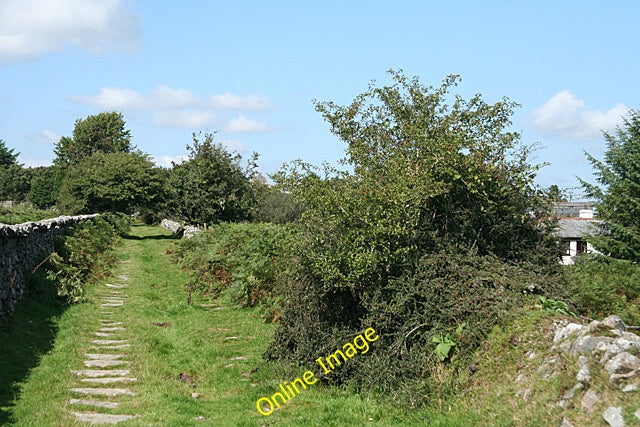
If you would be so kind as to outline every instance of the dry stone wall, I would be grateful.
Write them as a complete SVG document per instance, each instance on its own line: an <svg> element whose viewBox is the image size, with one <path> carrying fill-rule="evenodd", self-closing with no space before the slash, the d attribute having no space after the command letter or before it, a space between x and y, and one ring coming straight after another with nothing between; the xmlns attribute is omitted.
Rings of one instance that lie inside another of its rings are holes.
<svg viewBox="0 0 640 427"><path fill-rule="evenodd" d="M24 295L27 280L34 268L48 255L53 251L56 238L68 228L80 222L98 216L97 215L63 216L45 220L14 225L0 224L0 318L5 317L11 314L18 300Z"/></svg>

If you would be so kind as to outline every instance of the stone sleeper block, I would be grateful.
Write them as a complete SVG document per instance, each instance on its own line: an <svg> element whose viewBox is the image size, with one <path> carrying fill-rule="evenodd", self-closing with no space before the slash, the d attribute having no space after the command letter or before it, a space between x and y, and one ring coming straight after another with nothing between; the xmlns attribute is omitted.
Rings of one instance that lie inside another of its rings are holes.
<svg viewBox="0 0 640 427"><path fill-rule="evenodd" d="M135 415L119 415L105 414L85 412L71 412L79 421L88 423L93 424L116 424L120 422L125 421L136 418L138 417Z"/></svg>
<svg viewBox="0 0 640 427"><path fill-rule="evenodd" d="M109 384L127 382L133 382L137 381L137 378L127 377L96 377L92 378L87 378L81 379L81 382L93 383L104 384Z"/></svg>
<svg viewBox="0 0 640 427"><path fill-rule="evenodd" d="M93 378L99 377L114 376L125 376L130 374L130 370L126 370L73 370L70 372L78 376L83 376Z"/></svg>
<svg viewBox="0 0 640 427"><path fill-rule="evenodd" d="M125 395L130 395L134 397L135 393L129 389L119 388L71 388L70 391L76 393L80 394L95 395L112 396Z"/></svg>
<svg viewBox="0 0 640 427"><path fill-rule="evenodd" d="M128 361L120 360L87 360L83 362L83 363L85 367L106 367L117 366L126 364L130 363Z"/></svg>
<svg viewBox="0 0 640 427"><path fill-rule="evenodd" d="M84 356L90 359L97 360L116 360L118 359L126 356L126 354L105 354L89 353L85 353Z"/></svg>
<svg viewBox="0 0 640 427"><path fill-rule="evenodd" d="M73 405L81 405L99 407L111 409L116 409L119 405L119 403L115 402L97 401L93 400L77 399L70 399L69 403Z"/></svg>

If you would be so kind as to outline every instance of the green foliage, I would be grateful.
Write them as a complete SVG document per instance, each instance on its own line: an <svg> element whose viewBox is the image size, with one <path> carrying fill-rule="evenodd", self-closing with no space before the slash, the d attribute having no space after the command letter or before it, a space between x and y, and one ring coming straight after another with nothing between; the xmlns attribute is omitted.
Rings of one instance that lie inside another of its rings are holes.
<svg viewBox="0 0 640 427"><path fill-rule="evenodd" d="M128 218L121 214L108 214L86 221L71 229L68 233L57 240L55 250L48 258L45 266L47 273L47 278L55 282L58 290L58 295L70 303L75 303L82 300L87 286L93 281L105 275L115 259L110 251L113 247L117 237L128 229L130 224Z"/></svg>
<svg viewBox="0 0 640 427"><path fill-rule="evenodd" d="M5 167L0 166L0 200L23 201L26 199L30 189L31 173L31 169L25 168L18 164L12 164L11 166Z"/></svg>
<svg viewBox="0 0 640 427"><path fill-rule="evenodd" d="M0 168L5 168L15 164L17 164L17 158L20 153L14 153L14 149L9 149L6 145L4 141L0 139Z"/></svg>
<svg viewBox="0 0 640 427"><path fill-rule="evenodd" d="M436 349L435 347L434 352L440 361L444 361L450 357L451 357L451 350L455 349L456 343L453 337L449 334L445 335L441 334L437 334L432 338L432 342L437 344ZM454 334L455 337L460 336L466 324L462 323L456 330Z"/></svg>
<svg viewBox="0 0 640 427"><path fill-rule="evenodd" d="M258 199L256 208L252 219L259 222L268 222L276 224L282 224L295 221L299 219L304 209L301 205L295 202L290 194L275 188L264 185L258 188Z"/></svg>
<svg viewBox="0 0 640 427"><path fill-rule="evenodd" d="M52 166L44 167L34 168L32 174L31 184L29 192L29 201L35 206L42 209L48 208L56 204L58 190L60 186L60 182L62 178L62 172L59 167Z"/></svg>
<svg viewBox="0 0 640 427"><path fill-rule="evenodd" d="M310 363L319 355L341 346L345 337L371 326L382 335L374 356L364 357L332 375L332 381L353 381L369 388L389 389L417 378L425 385L415 383L413 391L422 397L430 385L425 379L437 361L431 340L435 333L451 333L462 322L474 327L461 333L458 344L462 355L473 350L506 310L522 302L522 294L528 287L551 297L563 292L558 278L557 247L545 222L548 199L533 184L536 168L526 161L530 150L519 143L519 135L508 130L514 104L505 99L493 105L485 103L478 94L468 101L448 94L459 79L450 75L439 88L428 87L393 71L394 85L379 88L372 86L346 107L329 102L315 104L331 126L333 132L348 144L344 162L354 172L342 171L325 165L322 169L299 162L285 168L273 178L282 189L290 191L295 201L306 207L301 222L303 233L296 242L299 271L274 341L266 356L273 358L285 357L296 363Z"/></svg>
<svg viewBox="0 0 640 427"><path fill-rule="evenodd" d="M69 168L62 182L59 194L58 206L64 212L76 214L83 213L122 212L130 214L142 207L150 207L164 199L165 185L163 173L153 165L147 156L139 152L129 153L120 152L108 154L98 152L85 158Z"/></svg>
<svg viewBox="0 0 640 427"><path fill-rule="evenodd" d="M125 129L126 125L122 114L118 112L103 112L96 115L91 115L84 119L78 119L75 123L72 137L63 137L55 146L54 152L56 156L54 163L61 166L73 165L94 154L100 152L104 154L121 153L129 153L135 148L131 144L131 136L130 131Z"/></svg>
<svg viewBox="0 0 640 427"><path fill-rule="evenodd" d="M574 312L570 311L569 307L567 303L542 296L539 297L540 306L542 309L550 313L555 313L574 317L578 317Z"/></svg>
<svg viewBox="0 0 640 427"><path fill-rule="evenodd" d="M57 212L50 210L43 210L34 208L30 203L22 203L21 204L8 208L0 208L0 223L7 224L20 224L20 223L37 221L54 217L59 216Z"/></svg>
<svg viewBox="0 0 640 427"><path fill-rule="evenodd" d="M628 118L624 118L624 127L618 127L616 134L604 133L607 149L604 160L600 161L587 153L588 158L594 168L597 181L602 187L582 181L587 196L597 200L596 207L600 219L606 221L602 228L602 235L592 236L589 240L601 252L617 258L629 260L636 262L640 262L640 224L638 220L640 213L640 140L640 111L630 110Z"/></svg>
<svg viewBox="0 0 640 427"><path fill-rule="evenodd" d="M256 166L257 154L254 154L247 167L243 169L240 165L242 157L238 154L232 154L221 144L214 143L214 134L204 133L204 139L200 141L201 135L193 133L193 146L187 146L189 153L189 160L178 165L174 163L170 178L170 186L175 190L174 211L178 218L192 224L213 224L223 221L238 221L250 219L255 202L254 188L251 182Z"/></svg>
<svg viewBox="0 0 640 427"><path fill-rule="evenodd" d="M629 325L640 325L640 266L629 261L615 259L603 256L583 255L577 259L574 265L566 267L566 275L572 291L574 293L579 313L592 318L602 318L612 314L618 315Z"/></svg>
<svg viewBox="0 0 640 427"><path fill-rule="evenodd" d="M275 320L281 307L285 284L285 275L291 256L289 252L296 235L295 228L273 224L221 223L189 239L182 240L177 250L178 257L191 274L190 288L213 298L225 293L232 304L243 307L259 305L265 308L267 318Z"/></svg>

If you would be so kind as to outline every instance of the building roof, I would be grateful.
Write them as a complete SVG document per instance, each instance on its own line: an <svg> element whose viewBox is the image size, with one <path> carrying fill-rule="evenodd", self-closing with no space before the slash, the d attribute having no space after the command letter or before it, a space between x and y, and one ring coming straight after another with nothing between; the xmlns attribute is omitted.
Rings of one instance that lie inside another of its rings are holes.
<svg viewBox="0 0 640 427"><path fill-rule="evenodd" d="M559 237L567 239L580 239L589 234L598 234L598 225L604 221L590 219L570 218L558 219L558 229L556 233Z"/></svg>
<svg viewBox="0 0 640 427"><path fill-rule="evenodd" d="M560 217L578 217L581 210L594 210L594 206L592 202L555 202L553 205L552 210L554 214Z"/></svg>

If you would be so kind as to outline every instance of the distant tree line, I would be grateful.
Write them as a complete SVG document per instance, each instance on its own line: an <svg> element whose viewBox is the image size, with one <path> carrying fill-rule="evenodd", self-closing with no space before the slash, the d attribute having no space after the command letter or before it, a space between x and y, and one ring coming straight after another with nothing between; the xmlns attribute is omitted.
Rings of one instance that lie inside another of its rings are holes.
<svg viewBox="0 0 640 427"><path fill-rule="evenodd" d="M262 180L258 179L257 164L258 156L255 152L243 167L242 155L228 151L221 143L215 143L215 133L194 133L192 144L186 146L189 154L187 161L164 168L155 165L148 154L142 152L133 145L131 132L127 129L123 115L118 112L103 112L76 121L72 135L63 137L55 144L53 165L28 169L17 162L18 153L7 147L4 141L0 140L0 200L27 201L41 209L54 207L62 213L74 214L108 212L137 213L147 222L155 222L164 217L171 217L193 224L212 224L223 221L246 221L253 220L278 223L290 221L298 217L302 209L287 194L272 189Z"/></svg>

